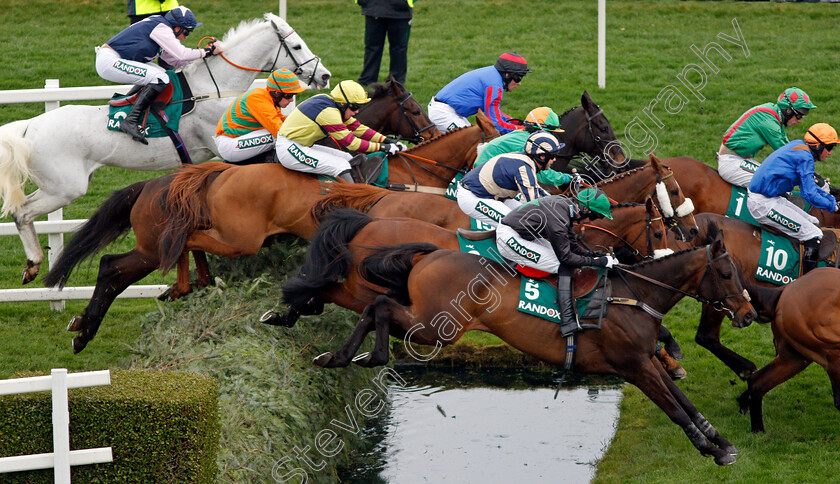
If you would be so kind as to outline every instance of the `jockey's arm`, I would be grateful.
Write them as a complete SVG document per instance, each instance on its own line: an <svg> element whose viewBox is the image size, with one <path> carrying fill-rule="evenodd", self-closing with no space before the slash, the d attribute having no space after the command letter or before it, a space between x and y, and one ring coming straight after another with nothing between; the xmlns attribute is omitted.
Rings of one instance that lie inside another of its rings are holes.
<svg viewBox="0 0 840 484"><path fill-rule="evenodd" d="M195 60L202 58L205 54L203 49L193 49L184 47L174 34L171 27L165 24L160 24L154 28L150 34L150 38L160 46L162 50L160 57L169 64L176 67L182 67Z"/></svg>
<svg viewBox="0 0 840 484"><path fill-rule="evenodd" d="M501 134L505 134L517 129L517 126L506 121L511 118L500 110L500 103L502 99L503 93L501 89L497 87L488 87L486 90L483 109L489 118L497 128Z"/></svg>

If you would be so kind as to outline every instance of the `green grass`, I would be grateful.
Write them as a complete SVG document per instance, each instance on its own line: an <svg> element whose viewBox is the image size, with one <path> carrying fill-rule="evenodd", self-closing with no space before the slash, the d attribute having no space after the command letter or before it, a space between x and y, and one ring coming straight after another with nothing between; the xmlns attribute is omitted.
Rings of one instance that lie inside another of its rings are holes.
<svg viewBox="0 0 840 484"><path fill-rule="evenodd" d="M607 28L607 89L597 88L596 2L541 0L418 0L410 39L408 87L423 104L448 81L467 70L491 64L499 53L510 50L525 56L534 71L517 90L506 95L502 109L520 118L535 106L548 105L560 112L579 104L584 89L603 107L620 138L635 117L647 120L642 110L667 86L675 86L689 98L678 114L666 114L661 103L655 110L665 127L653 128L660 157L688 155L711 163L724 130L748 107L775 99L784 88L795 85L804 89L819 107L801 124L788 130L791 139L801 137L812 123L827 122L836 126L840 103L834 80L840 72L831 35L835 28L835 5L757 2L608 1ZM687 301L665 319L684 347L689 379L679 384L715 426L743 451L734 467L719 468L696 452L681 431L633 387L627 389L616 438L600 464L598 482L759 482L772 481L832 482L836 469L838 415L831 402L830 386L822 369L813 368L770 393L765 401L767 435L752 436L747 418L738 414L734 399L745 387L713 357L692 343L699 306ZM42 88L45 78L58 78L64 87L104 85L93 70L93 48L127 25L123 3L110 0L73 2L6 0L0 10L0 89ZM107 316L97 337L82 354L73 357L64 325L85 306L83 302L70 303L65 314L52 313L45 302L0 305L0 378L21 370L45 370L62 365L76 371L125 365L140 334L139 322L145 313L158 311L157 302L118 300ZM330 0L289 1L289 20L337 79L355 79L362 67L363 18L354 2ZM278 8L275 0L224 1L207 0L191 5L204 25L198 33L220 37L232 26ZM65 209L65 218L86 218L111 191L157 174L102 168L94 174L89 194ZM675 78L688 63L700 63L689 46L703 47L715 40L733 57L728 63L716 57L719 73L708 73L701 103ZM723 329L723 340L762 366L773 356L769 327L753 327L743 330ZM0 238L0 288L18 288L24 255L17 238ZM42 104L0 105L0 123L42 114ZM746 58L737 46L717 38L718 33L733 35L731 19L736 17L751 54ZM70 280L75 286L94 283L97 261ZM836 163L830 158L819 171L839 180ZM133 245L131 236L108 251L121 253ZM174 276L153 275L142 283L171 282Z"/></svg>

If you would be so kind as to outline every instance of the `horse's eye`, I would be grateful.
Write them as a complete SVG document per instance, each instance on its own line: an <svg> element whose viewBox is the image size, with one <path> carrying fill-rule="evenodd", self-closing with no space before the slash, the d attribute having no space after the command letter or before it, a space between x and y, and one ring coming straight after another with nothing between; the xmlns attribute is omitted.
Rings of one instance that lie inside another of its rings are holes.
<svg viewBox="0 0 840 484"><path fill-rule="evenodd" d="M670 191L670 193L671 195L676 196L679 194L679 190L678 189L674 189Z"/></svg>
<svg viewBox="0 0 840 484"><path fill-rule="evenodd" d="M654 237L657 239L661 239L663 236L663 234L661 233L654 233Z"/></svg>
<svg viewBox="0 0 840 484"><path fill-rule="evenodd" d="M601 127L600 130L601 132L606 134L607 132L608 134L608 128L604 127Z"/></svg>
<svg viewBox="0 0 840 484"><path fill-rule="evenodd" d="M301 45L297 45L292 47L294 51L295 50L301 50L302 48L302 46Z"/></svg>
<svg viewBox="0 0 840 484"><path fill-rule="evenodd" d="M732 279L732 273L730 272L728 273L721 273L721 277L726 280L728 280Z"/></svg>

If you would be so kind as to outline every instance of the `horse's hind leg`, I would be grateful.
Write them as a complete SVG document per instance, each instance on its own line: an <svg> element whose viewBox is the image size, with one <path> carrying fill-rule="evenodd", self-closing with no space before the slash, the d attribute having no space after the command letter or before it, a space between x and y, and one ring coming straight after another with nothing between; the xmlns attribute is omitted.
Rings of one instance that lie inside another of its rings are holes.
<svg viewBox="0 0 840 484"><path fill-rule="evenodd" d="M205 252L196 250L192 252L196 268L196 279L195 283L196 287L205 287L211 284L211 276L208 263Z"/></svg>
<svg viewBox="0 0 840 484"><path fill-rule="evenodd" d="M765 432L763 420L762 399L772 389L791 378L806 368L812 362L806 359L784 340L779 338L776 345L777 355L771 362L750 376L748 380L748 388L737 399L742 413L750 412L751 432Z"/></svg>
<svg viewBox="0 0 840 484"><path fill-rule="evenodd" d="M376 298L374 305L374 317L376 337L373 351L365 358L358 360L354 359L354 363L364 367L370 367L381 366L387 364L389 360L389 346L390 326L391 322L404 321L411 318L407 315L406 308L387 296L381 295Z"/></svg>
<svg viewBox="0 0 840 484"><path fill-rule="evenodd" d="M334 367L345 367L349 365L362 343L366 335L374 329L375 308L373 304L366 307L363 311L359 321L347 342L335 354L328 352L321 354L314 359L314 364L323 367L331 368Z"/></svg>
<svg viewBox="0 0 840 484"><path fill-rule="evenodd" d="M105 315L116 297L134 282L138 281L156 269L158 264L157 258L139 254L136 249L127 253L116 255L106 255L101 258L99 272L93 295L88 305L81 314L73 318L67 327L68 331L77 331L81 332L73 340L74 353L79 353L94 338Z"/></svg>
<svg viewBox="0 0 840 484"><path fill-rule="evenodd" d="M684 431L694 446L704 455L712 455L718 465L727 465L735 462L735 458L728 452L714 445L691 419L678 399L672 389L676 388L681 399L689 400L685 396L667 376L658 361L653 358L640 357L639 365L625 366L619 374L630 383L636 385L645 395L665 412L668 417Z"/></svg>
<svg viewBox="0 0 840 484"><path fill-rule="evenodd" d="M832 385L833 398L835 407L840 411L840 352L835 351L827 355L827 361L826 370Z"/></svg>
<svg viewBox="0 0 840 484"><path fill-rule="evenodd" d="M743 380L745 380L758 369L754 363L726 347L720 342L720 330L724 315L707 305L702 306L701 318L696 335L695 340L699 345L707 349L737 374Z"/></svg>
<svg viewBox="0 0 840 484"><path fill-rule="evenodd" d="M176 282L156 298L161 301L168 300L175 300L188 294L192 291L189 280L189 253L185 251L178 258L176 269Z"/></svg>

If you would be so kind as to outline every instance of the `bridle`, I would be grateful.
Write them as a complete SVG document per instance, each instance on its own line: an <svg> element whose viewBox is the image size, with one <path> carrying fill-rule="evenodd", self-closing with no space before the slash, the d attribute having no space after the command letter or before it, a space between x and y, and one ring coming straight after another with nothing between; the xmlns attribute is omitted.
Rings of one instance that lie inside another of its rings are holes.
<svg viewBox="0 0 840 484"><path fill-rule="evenodd" d="M750 303L750 296L745 288L741 293L728 294L713 301L700 297L699 294L693 294L674 287L620 266L613 267L619 270L619 275L633 294L637 301L639 307L658 319L662 319L665 315L657 311L641 302L638 296L627 281L622 272L629 274L658 286L694 299L703 304L707 305L720 312L726 312L730 319L735 319L735 314L746 304ZM734 273L738 273L727 251L714 258L712 258L710 245L706 245L705 250L707 259L706 264L707 268L700 280L697 286L701 287L703 282L710 272L709 268L712 268L714 273L720 272L711 267L716 261L726 258L732 268ZM729 299L738 297L744 297L744 302L734 311L725 307L725 302Z"/></svg>
<svg viewBox="0 0 840 484"><path fill-rule="evenodd" d="M664 223L670 228L674 228L681 233L681 231L678 226L679 221L693 213L694 209L691 199L686 197L684 203L675 209L671 205L670 199L667 195L667 188L664 181L674 176L673 170L666 175L662 177L658 171L656 174L656 187L662 186L662 188L665 193L661 194L657 187L656 192L656 198L663 217Z"/></svg>
<svg viewBox="0 0 840 484"><path fill-rule="evenodd" d="M409 100L413 99L413 94L408 91L404 91L403 95L399 97L394 96L400 110L399 119L397 125L397 132L404 119L407 121L413 132L412 138L400 137L404 140L416 144L420 143L425 140L422 137L422 133L434 128L435 124L430 121L428 125L424 126L423 128L419 128L413 119L409 115L405 105Z"/></svg>
<svg viewBox="0 0 840 484"><path fill-rule="evenodd" d="M301 63L295 57L286 40L290 36L295 33L294 28L284 36L275 27L275 33L277 34L280 44L271 67L267 69L252 68L239 65L227 58L223 53L219 54L223 59L231 65L239 69L248 71L257 72L269 73L273 72L279 59L281 52L285 49L287 55L295 65L294 74L300 77L303 73L303 66L314 61L315 65L306 83L307 85L311 84L314 80L316 72L321 60L317 55ZM202 59L216 88L217 92L221 97L217 83L208 65L206 57Z"/></svg>
<svg viewBox="0 0 840 484"><path fill-rule="evenodd" d="M624 244L633 254L637 258L642 260L653 259L654 257L652 224L658 222L663 224L663 231L666 230L663 222L663 218L657 207L654 204L654 208L660 216L652 217L646 211L645 225L632 240L628 240L605 228L590 224L581 224L581 239L586 228L589 228L602 231L612 236ZM636 249L634 244L642 235L646 236L647 255L643 254ZM644 204L634 204L631 206L640 206Z"/></svg>

